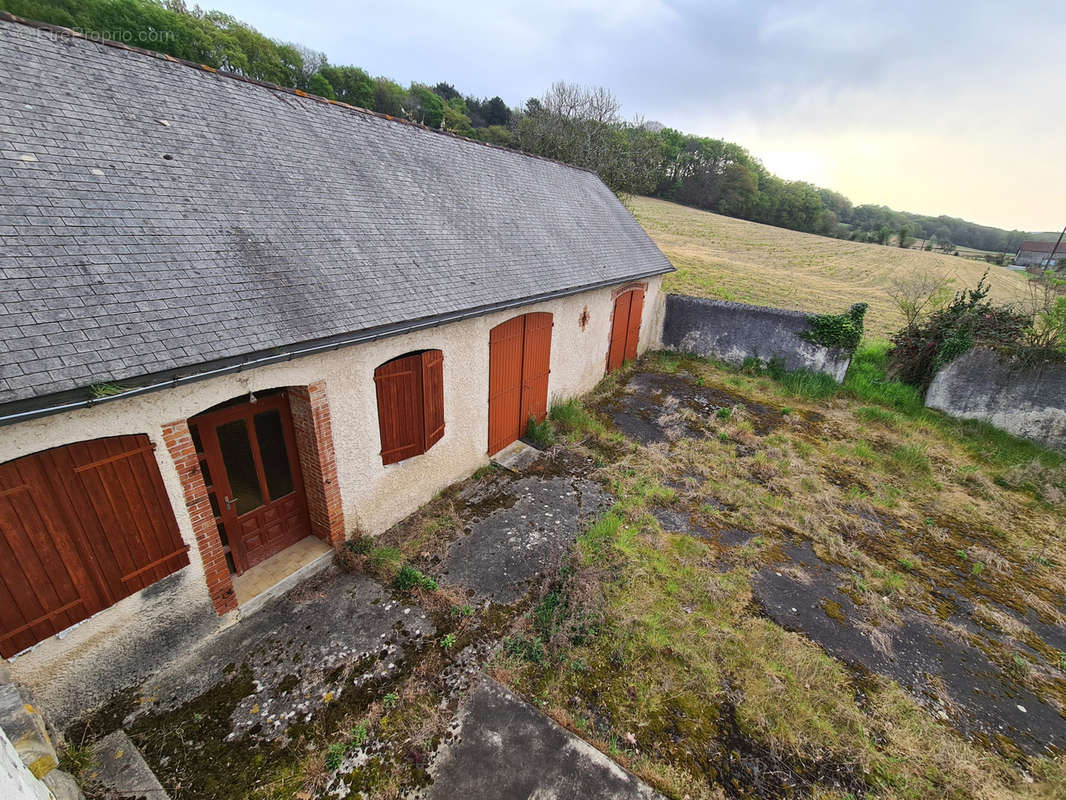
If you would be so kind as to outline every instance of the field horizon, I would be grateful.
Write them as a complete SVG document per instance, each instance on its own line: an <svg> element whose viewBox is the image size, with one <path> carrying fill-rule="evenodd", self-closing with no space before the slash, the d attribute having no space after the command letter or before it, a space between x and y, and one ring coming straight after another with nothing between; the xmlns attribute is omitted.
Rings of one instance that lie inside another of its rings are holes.
<svg viewBox="0 0 1066 800"><path fill-rule="evenodd" d="M952 292L975 286L987 270L994 301L1021 304L1028 298L1027 279L1023 273L950 255L831 238L725 216L650 197L634 196L626 202L634 216L678 271L665 277L664 291L818 313L840 313L858 301L870 304L866 319L867 337L888 339L904 322L887 291L894 279L924 270L950 277Z"/></svg>

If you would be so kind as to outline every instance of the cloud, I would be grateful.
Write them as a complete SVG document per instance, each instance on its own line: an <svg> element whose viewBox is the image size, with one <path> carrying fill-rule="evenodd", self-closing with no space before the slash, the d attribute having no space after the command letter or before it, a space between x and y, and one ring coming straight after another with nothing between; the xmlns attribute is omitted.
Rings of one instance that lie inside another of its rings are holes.
<svg viewBox="0 0 1066 800"><path fill-rule="evenodd" d="M307 0L297 6L286 0L219 0L222 8L274 37L297 41L322 50L336 63L354 63L405 82L447 80L469 95L498 95L517 106L558 79L609 86L619 97L626 115L639 114L685 131L737 141L769 162L787 165L788 177L827 182L861 202L880 202L909 210L964 216L1000 226L1048 229L1061 225L1058 195L1066 181L1066 159L1057 150L1066 137L1066 18L1056 2L876 2L863 1L749 2L742 0L556 0L475 4L416 1L349 5L341 0Z"/></svg>

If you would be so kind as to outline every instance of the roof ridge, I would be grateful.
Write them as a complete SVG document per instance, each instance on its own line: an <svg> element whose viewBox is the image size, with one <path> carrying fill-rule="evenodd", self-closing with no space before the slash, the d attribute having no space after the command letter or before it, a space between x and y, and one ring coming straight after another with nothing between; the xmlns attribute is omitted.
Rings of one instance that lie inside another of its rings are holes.
<svg viewBox="0 0 1066 800"><path fill-rule="evenodd" d="M514 149L457 134L450 131L428 127L424 124L353 105L345 102L322 97L305 91L268 82L213 67L197 62L176 58L167 54L134 46L103 37L95 36L54 24L23 18L0 9L0 21L11 23L138 54L178 64L233 80L339 107L358 113L392 122L464 142L557 165L598 176L596 170L518 149Z"/></svg>

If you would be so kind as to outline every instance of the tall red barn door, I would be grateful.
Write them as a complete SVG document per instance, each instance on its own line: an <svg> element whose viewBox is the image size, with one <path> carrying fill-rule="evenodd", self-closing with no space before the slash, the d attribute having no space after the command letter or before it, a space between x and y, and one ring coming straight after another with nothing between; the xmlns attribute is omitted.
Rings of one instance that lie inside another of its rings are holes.
<svg viewBox="0 0 1066 800"><path fill-rule="evenodd" d="M613 317L607 369L611 371L620 367L627 360L634 360L637 356L645 291L641 288L627 290L616 298Z"/></svg>
<svg viewBox="0 0 1066 800"><path fill-rule="evenodd" d="M540 421L547 415L547 394L550 371L550 354L553 319L551 314L541 312L519 316L498 325L490 333L489 396L489 453L495 453L521 437L530 416Z"/></svg>
<svg viewBox="0 0 1066 800"><path fill-rule="evenodd" d="M550 357L553 320L551 313L534 313L526 315L522 377L522 404L520 418L521 433L525 433L525 426L531 416L538 421L544 420L547 414L547 397L550 368Z"/></svg>
<svg viewBox="0 0 1066 800"><path fill-rule="evenodd" d="M637 358L640 331L642 320L642 312L645 293L643 289L637 289L627 293L631 296L626 336L625 355L625 360L633 360Z"/></svg>
<svg viewBox="0 0 1066 800"><path fill-rule="evenodd" d="M625 360L626 340L628 332L628 324L632 293L627 291L616 298L615 302L608 358L608 372L621 367Z"/></svg>
<svg viewBox="0 0 1066 800"><path fill-rule="evenodd" d="M497 452L521 436L519 421L521 417L522 395L522 366L524 351L525 318L520 315L497 326L490 331L489 390L489 433L488 450L490 454Z"/></svg>

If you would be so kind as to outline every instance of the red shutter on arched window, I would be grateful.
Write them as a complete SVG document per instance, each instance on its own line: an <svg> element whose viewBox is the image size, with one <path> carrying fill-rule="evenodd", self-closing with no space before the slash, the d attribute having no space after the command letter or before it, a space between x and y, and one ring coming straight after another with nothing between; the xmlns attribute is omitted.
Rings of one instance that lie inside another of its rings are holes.
<svg viewBox="0 0 1066 800"><path fill-rule="evenodd" d="M440 350L429 350L400 357L379 366L375 371L382 461L386 466L425 452L444 436L443 378L443 356Z"/></svg>
<svg viewBox="0 0 1066 800"><path fill-rule="evenodd" d="M424 452L424 426L422 402L422 366L420 353L392 360L378 367L375 372L382 460L384 465L391 464Z"/></svg>
<svg viewBox="0 0 1066 800"><path fill-rule="evenodd" d="M443 379L443 353L438 350L422 352L422 389L424 408L425 451L443 437L445 429Z"/></svg>

